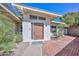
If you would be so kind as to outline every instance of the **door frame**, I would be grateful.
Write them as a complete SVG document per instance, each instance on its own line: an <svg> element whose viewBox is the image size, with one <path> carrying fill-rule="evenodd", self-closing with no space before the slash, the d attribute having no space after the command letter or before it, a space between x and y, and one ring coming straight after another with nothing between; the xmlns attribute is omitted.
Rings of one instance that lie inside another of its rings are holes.
<svg viewBox="0 0 79 59"><path fill-rule="evenodd" d="M42 35L42 39L34 39L34 24L36 23L31 23L31 39L34 40L40 40L44 39L44 23L39 23L42 24L43 24Z"/></svg>

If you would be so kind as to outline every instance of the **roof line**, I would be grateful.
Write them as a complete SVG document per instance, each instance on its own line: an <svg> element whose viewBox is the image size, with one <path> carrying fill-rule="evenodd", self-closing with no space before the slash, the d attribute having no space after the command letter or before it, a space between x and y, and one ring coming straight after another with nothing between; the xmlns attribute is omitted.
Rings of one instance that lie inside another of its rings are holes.
<svg viewBox="0 0 79 59"><path fill-rule="evenodd" d="M34 8L32 8L25 6L17 4L13 4L15 3L11 4L14 6L18 6L23 8L27 8L26 9L35 11L47 14L54 15L61 17L62 15L57 14L49 12L43 10L39 10Z"/></svg>
<svg viewBox="0 0 79 59"><path fill-rule="evenodd" d="M11 14L20 22L20 20L16 15L3 5L1 3L0 5L1 7Z"/></svg>
<svg viewBox="0 0 79 59"><path fill-rule="evenodd" d="M53 21L51 22L55 23L66 24L63 22L59 22Z"/></svg>

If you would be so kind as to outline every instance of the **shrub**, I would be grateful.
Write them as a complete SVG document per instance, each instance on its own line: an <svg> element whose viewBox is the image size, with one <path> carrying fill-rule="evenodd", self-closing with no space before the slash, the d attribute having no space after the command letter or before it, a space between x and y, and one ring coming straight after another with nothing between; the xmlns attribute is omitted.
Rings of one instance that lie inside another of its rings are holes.
<svg viewBox="0 0 79 59"><path fill-rule="evenodd" d="M1 14L0 15L0 51L4 51L4 53L9 53L9 50L10 52L13 47L13 34L12 30L13 28L13 24L10 20L10 18L8 18L8 17Z"/></svg>
<svg viewBox="0 0 79 59"><path fill-rule="evenodd" d="M5 42L7 43L2 43L1 42L0 47L2 50L0 51L3 51L3 55L9 55L10 53L10 51L11 53L14 46L14 43L12 42Z"/></svg>
<svg viewBox="0 0 79 59"><path fill-rule="evenodd" d="M22 41L22 37L21 34L17 33L19 34L15 34L14 39L13 41L17 43L21 42Z"/></svg>
<svg viewBox="0 0 79 59"><path fill-rule="evenodd" d="M13 28L13 24L10 20L10 18L8 18L8 17L1 14L0 15L0 43L6 42L10 42L12 39L12 28L13 30L12 26Z"/></svg>

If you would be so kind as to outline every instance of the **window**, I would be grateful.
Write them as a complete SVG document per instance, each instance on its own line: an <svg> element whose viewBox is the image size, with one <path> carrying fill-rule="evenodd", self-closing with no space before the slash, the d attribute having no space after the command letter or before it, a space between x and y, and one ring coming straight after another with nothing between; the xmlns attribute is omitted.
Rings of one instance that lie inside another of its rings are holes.
<svg viewBox="0 0 79 59"><path fill-rule="evenodd" d="M37 19L37 16L33 15L30 15L30 19Z"/></svg>
<svg viewBox="0 0 79 59"><path fill-rule="evenodd" d="M52 36L56 36L57 34L56 30L56 26L51 26L51 29L50 30L52 34Z"/></svg>
<svg viewBox="0 0 79 59"><path fill-rule="evenodd" d="M30 15L30 17L29 15L30 19L35 19L42 20L46 20L46 18L44 17L42 17L34 15Z"/></svg>
<svg viewBox="0 0 79 59"><path fill-rule="evenodd" d="M46 20L46 18L44 17L39 17L39 20Z"/></svg>

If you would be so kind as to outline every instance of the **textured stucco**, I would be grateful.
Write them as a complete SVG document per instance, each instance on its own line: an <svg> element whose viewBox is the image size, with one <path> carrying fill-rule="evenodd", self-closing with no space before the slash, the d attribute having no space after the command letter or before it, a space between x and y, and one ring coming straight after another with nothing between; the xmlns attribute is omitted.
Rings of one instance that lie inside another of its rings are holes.
<svg viewBox="0 0 79 59"><path fill-rule="evenodd" d="M26 42L30 41L31 39L31 23L27 22L22 22L23 30L23 41Z"/></svg>

